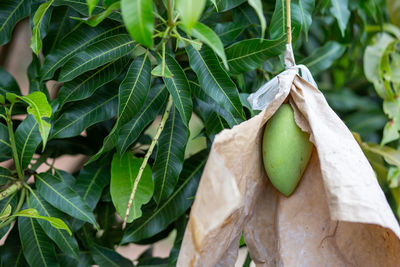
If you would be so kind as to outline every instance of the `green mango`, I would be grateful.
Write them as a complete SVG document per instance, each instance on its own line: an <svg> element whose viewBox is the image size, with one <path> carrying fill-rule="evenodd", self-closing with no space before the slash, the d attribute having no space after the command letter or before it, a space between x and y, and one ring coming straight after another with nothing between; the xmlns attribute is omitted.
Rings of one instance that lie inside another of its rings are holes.
<svg viewBox="0 0 400 267"><path fill-rule="evenodd" d="M290 196L294 191L304 172L311 156L313 148L313 144L309 140L309 134L302 131L297 125L294 118L294 114L293 110L289 104L283 104L271 118L267 123L264 131L262 149L264 166L269 179L276 189L286 196Z"/></svg>

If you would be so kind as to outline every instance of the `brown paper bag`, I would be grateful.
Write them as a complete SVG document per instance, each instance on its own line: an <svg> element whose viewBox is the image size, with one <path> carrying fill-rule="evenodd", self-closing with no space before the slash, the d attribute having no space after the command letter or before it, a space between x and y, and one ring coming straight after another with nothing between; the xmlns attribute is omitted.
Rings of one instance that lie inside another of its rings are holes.
<svg viewBox="0 0 400 267"><path fill-rule="evenodd" d="M259 266L400 266L400 229L397 221L392 212L378 183L373 170L350 131L329 106L321 92L310 83L298 75L299 67L304 72L309 71L302 67L296 66L289 46L285 59L289 69L277 77L277 86L266 93L268 105L260 114L216 136L198 188L181 248L177 266L234 266L237 258L240 238L243 233L252 260ZM295 192L288 198L277 191L270 183L263 167L261 142L265 124L288 96L294 110L296 122L302 129L310 134L310 139L314 146L314 151L307 168Z"/></svg>

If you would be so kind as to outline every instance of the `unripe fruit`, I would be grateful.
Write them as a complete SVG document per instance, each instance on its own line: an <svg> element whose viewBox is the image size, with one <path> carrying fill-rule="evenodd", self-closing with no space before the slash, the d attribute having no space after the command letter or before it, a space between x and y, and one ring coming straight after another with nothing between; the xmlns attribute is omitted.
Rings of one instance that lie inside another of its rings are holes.
<svg viewBox="0 0 400 267"><path fill-rule="evenodd" d="M294 114L293 110L289 104L283 104L267 123L264 131L263 142L263 160L265 169L270 180L276 189L286 196L291 195L297 185L305 170L312 153L313 146L309 139L309 134L302 131L297 125L294 118Z"/></svg>

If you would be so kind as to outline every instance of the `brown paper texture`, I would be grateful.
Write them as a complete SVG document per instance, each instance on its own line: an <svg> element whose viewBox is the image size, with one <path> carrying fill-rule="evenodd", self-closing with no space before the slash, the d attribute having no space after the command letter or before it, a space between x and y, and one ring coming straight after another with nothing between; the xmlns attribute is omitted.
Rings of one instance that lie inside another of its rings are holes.
<svg viewBox="0 0 400 267"><path fill-rule="evenodd" d="M198 188L181 248L177 266L234 266L237 257L240 237L243 232L251 257L257 266L400 266L400 229L397 221L392 212L378 183L373 170L350 131L329 106L319 90L297 75L297 68L292 68L279 77L279 89L273 101L258 115L228 130L224 130L216 136ZM305 131L310 132L310 139L314 145L313 154L306 170L295 192L288 198L276 191L268 180L262 162L262 137L265 124L288 96L294 110L296 122Z"/></svg>

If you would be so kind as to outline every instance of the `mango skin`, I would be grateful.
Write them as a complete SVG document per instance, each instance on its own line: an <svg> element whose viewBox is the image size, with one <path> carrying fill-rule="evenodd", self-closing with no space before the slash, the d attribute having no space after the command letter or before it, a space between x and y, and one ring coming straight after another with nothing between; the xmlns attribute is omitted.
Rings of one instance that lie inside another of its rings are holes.
<svg viewBox="0 0 400 267"><path fill-rule="evenodd" d="M309 140L309 134L302 131L295 122L293 110L289 104L283 104L267 123L264 131L262 149L264 166L269 179L276 189L286 196L290 196L294 191L306 168L312 153L313 145Z"/></svg>

